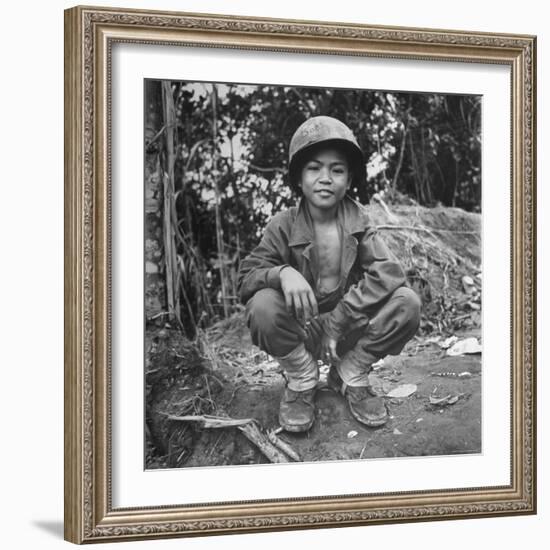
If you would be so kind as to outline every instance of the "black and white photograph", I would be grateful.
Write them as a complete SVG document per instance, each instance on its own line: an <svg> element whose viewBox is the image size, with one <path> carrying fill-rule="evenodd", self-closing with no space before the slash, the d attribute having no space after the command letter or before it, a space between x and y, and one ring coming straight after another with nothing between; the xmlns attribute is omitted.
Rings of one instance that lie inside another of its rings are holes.
<svg viewBox="0 0 550 550"><path fill-rule="evenodd" d="M240 13L76 6L64 11L64 340L63 345L64 539L74 543L138 541L221 535L273 535L295 539L298 530L323 530L339 545L346 526L364 541L359 528L378 527L367 535L368 543L444 541L454 547L494 538L484 524L537 521L538 419L537 314L537 134L537 36L513 19L507 30L463 20L463 26L439 25L423 10L408 7L417 19L399 22L399 9L386 20L354 19L350 14L335 5L331 14L296 12L289 18ZM448 520L479 519L453 537L437 531ZM523 530L503 529L501 538L520 548Z"/></svg>
<svg viewBox="0 0 550 550"><path fill-rule="evenodd" d="M145 468L154 469L474 454L482 452L481 413L481 296L482 96L472 95L147 79L144 84L145 304Z"/></svg>

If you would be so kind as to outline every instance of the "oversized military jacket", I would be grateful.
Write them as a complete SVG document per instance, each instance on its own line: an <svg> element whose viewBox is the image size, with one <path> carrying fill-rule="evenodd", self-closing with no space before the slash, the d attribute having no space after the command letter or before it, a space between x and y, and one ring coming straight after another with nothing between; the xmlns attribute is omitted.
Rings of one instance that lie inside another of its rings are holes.
<svg viewBox="0 0 550 550"><path fill-rule="evenodd" d="M318 289L319 271L316 261L314 229L304 198L298 205L275 215L267 225L261 241L241 263L239 274L239 292L242 303L248 302L256 292L264 288L281 288L280 273L283 267L291 266L301 273L313 289L321 312L331 311L325 318L324 328L328 335L338 340L350 329L367 323L369 318L396 289L406 284L406 277L400 264L384 243L376 229L370 226L366 210L363 206L346 195L339 205L337 215L342 237L342 253L339 285L328 295L321 294Z"/></svg>

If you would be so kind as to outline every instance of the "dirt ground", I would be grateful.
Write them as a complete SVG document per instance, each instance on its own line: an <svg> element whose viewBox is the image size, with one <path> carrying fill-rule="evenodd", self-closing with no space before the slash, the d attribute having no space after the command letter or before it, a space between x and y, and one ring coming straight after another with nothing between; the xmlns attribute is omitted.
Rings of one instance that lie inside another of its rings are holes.
<svg viewBox="0 0 550 550"><path fill-rule="evenodd" d="M320 365L321 379L316 397L316 420L312 428L305 434L280 433L279 437L298 453L301 461L349 460L407 456L448 455L481 452L481 355L448 356L441 344L448 337L479 339L481 334L481 268L480 215L453 208L393 205L391 214L381 206L371 205L369 211L374 225L384 228L384 240L402 261L410 285L419 295L423 304L422 320L418 334L397 357L387 357L371 373L371 387L385 399L390 416L389 422L379 429L368 429L351 416L344 398L326 387L327 365ZM168 415L195 417L209 415L239 419L253 418L264 433L278 427L278 411L284 380L277 363L251 344L242 309L230 317L198 331L193 340L186 340L178 330L150 325L146 331L146 468L234 465L268 462L267 457L236 428L207 428L196 422L173 420ZM389 397L392 390L406 384L414 385L414 391L406 397Z"/></svg>
<svg viewBox="0 0 550 550"><path fill-rule="evenodd" d="M363 426L350 415L344 398L326 386L327 367L320 364L321 378L316 396L316 420L311 430L303 434L280 433L278 437L291 445L303 461L348 460L408 456L449 455L481 452L481 354L448 357L434 336L414 338L399 356L386 358L374 368L370 377L373 390L382 396L405 384L414 384L417 388L410 396L400 398L384 397L391 418L385 426L375 429ZM278 428L278 406L285 382L278 364L265 354L253 347L244 328L234 331L235 353L245 359L239 362L224 360L224 352L209 344L211 354L218 353L215 368L205 368L198 357L194 366L192 361L185 361L184 371L154 390L148 420L150 440L146 462L148 468L187 467L250 464L268 462L267 458L235 428L201 428L192 423L166 421L166 415L205 414L235 418L254 418L265 431ZM180 358L184 356L176 351L178 336L174 333L166 343L166 352ZM450 404L432 404L432 400L449 397ZM458 337L479 336L479 330L472 330ZM225 346L225 355L231 355Z"/></svg>

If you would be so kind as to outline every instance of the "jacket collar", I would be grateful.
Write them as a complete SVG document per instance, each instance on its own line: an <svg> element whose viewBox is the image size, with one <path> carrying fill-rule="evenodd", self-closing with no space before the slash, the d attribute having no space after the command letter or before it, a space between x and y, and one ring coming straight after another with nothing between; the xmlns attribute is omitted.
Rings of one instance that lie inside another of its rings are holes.
<svg viewBox="0 0 550 550"><path fill-rule="evenodd" d="M359 203L346 195L339 204L337 215L339 223L343 229L344 236L351 235L355 233L364 232L369 226L368 217L364 207ZM311 217L307 208L305 199L301 198L297 208L295 219L294 219L289 238L289 245L290 247L308 244L314 241L313 223Z"/></svg>

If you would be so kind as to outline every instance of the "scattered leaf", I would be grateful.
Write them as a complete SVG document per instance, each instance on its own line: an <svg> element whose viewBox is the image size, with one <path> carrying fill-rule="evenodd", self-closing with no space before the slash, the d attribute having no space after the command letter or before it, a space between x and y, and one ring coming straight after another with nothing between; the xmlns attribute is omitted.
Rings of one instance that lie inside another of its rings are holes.
<svg viewBox="0 0 550 550"><path fill-rule="evenodd" d="M407 397L413 394L417 391L417 384L404 384L399 386L398 386L392 390L388 393L387 392L387 397L394 398L402 398Z"/></svg>
<svg viewBox="0 0 550 550"><path fill-rule="evenodd" d="M348 432L347 437L349 439L351 439L357 436L358 434L358 432L354 430L352 430Z"/></svg>
<svg viewBox="0 0 550 550"><path fill-rule="evenodd" d="M402 435L402 433L399 429L395 428L393 431L393 434L396 435Z"/></svg>
<svg viewBox="0 0 550 550"><path fill-rule="evenodd" d="M457 342L459 337L455 336L451 336L447 338L444 341L439 344L442 349L447 349Z"/></svg>
<svg viewBox="0 0 550 550"><path fill-rule="evenodd" d="M463 340L458 341L447 350L447 355L452 356L457 356L467 354L473 354L482 353L482 348L478 341L475 337L471 337Z"/></svg>
<svg viewBox="0 0 550 550"><path fill-rule="evenodd" d="M438 397L430 396L429 398L430 404L435 405L447 404L448 400L451 398L451 394L449 394L443 397Z"/></svg>
<svg viewBox="0 0 550 550"><path fill-rule="evenodd" d="M454 404L458 401L459 397L459 396L450 394L443 397L437 398L439 397L434 397L430 396L429 400L431 405L443 407L442 406L452 405Z"/></svg>

